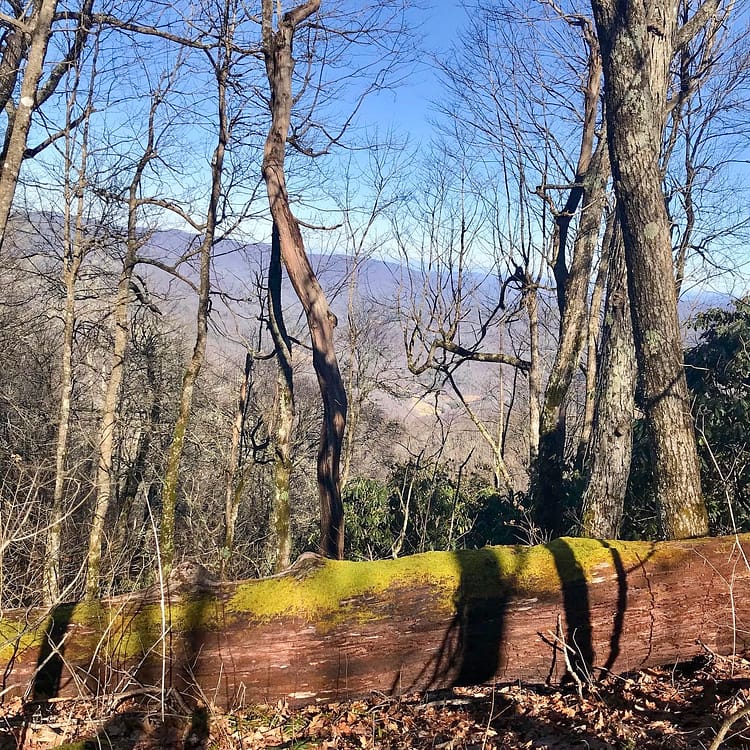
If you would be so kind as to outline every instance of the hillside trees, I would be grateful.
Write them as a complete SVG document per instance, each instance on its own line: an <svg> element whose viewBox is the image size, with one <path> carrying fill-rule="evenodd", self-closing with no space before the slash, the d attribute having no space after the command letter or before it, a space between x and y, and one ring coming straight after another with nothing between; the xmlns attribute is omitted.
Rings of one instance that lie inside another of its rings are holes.
<svg viewBox="0 0 750 750"><path fill-rule="evenodd" d="M575 405L574 383L587 334L592 338L600 311L589 312L590 280L597 258L609 176L606 140L602 135L600 101L601 65L592 24L580 15L566 15L555 9L546 12L539 3L481 7L473 18L470 31L458 52L467 62L444 65L446 84L453 98L445 113L462 112L452 137L466 144L465 128L471 130L471 147L484 153L480 168L484 173L474 189L482 198L492 230L485 233L495 247L488 253L495 263L497 314L505 306L520 303L527 317L527 339L518 341L518 322L508 332L512 343L527 361L528 379L528 463L537 521L551 533L573 520L566 512L568 502L566 485L577 431L566 429ZM559 62L559 49L583 50ZM556 311L549 310L552 289L555 293ZM482 356L474 343L463 346ZM476 164L470 148L463 157ZM478 64L483 75L473 72ZM515 484L524 486L523 476Z"/></svg>
<svg viewBox="0 0 750 750"><path fill-rule="evenodd" d="M531 367L529 360L502 349L502 332L519 314L515 301L507 309L482 288L492 284L492 278L473 273L472 264L479 262L486 245L481 231L492 219L483 201L477 197L479 189L462 163L456 164L446 152L437 152L425 165L418 188L420 199L416 205L404 206L397 216L396 234L408 276L407 297L399 301L407 365L412 374L422 379L425 391L447 392L473 424L490 452L490 465L495 486L506 491L514 489L515 481L507 465L504 448L508 426L506 419L506 394L501 391L497 398L498 410L482 409L462 377L472 362L498 366L501 386L504 365L525 374ZM415 250L419 249L419 265L412 260Z"/></svg>

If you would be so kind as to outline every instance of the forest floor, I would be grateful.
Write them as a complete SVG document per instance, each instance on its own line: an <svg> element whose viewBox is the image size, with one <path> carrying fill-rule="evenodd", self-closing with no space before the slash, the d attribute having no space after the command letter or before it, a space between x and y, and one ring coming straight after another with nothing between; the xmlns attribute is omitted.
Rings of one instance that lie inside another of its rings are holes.
<svg viewBox="0 0 750 750"><path fill-rule="evenodd" d="M723 720L750 704L750 659L726 658L710 655L670 668L648 669L620 677L610 677L594 686L534 687L520 685L468 688L391 698L374 694L367 699L295 708L284 703L247 708L226 714L199 704L190 716L183 700L173 697L163 701L154 696L119 696L114 707L87 701L62 701L32 708L10 700L0 705L0 750L63 747L73 750L108 748L115 750L253 750L257 749L320 750L381 748L385 750L534 749L643 750L709 748ZM750 748L750 724L739 718L727 734L721 748Z"/></svg>

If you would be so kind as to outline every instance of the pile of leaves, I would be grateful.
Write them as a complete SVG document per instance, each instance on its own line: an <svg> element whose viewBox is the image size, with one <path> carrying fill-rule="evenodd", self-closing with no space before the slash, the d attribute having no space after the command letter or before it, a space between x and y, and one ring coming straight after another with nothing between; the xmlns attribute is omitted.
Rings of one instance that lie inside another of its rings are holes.
<svg viewBox="0 0 750 750"><path fill-rule="evenodd" d="M468 688L390 698L374 694L367 699L310 706L261 705L223 713L201 702L190 711L180 696L136 694L119 698L115 707L82 700L32 706L11 701L3 704L0 720L0 750L20 747L30 749L58 747L80 750L108 747L118 750L153 750L163 748L186 750L253 750L263 748L339 750L378 748L397 750L429 748L437 750L530 748L556 750L574 748L631 750L708 748L723 721L750 703L750 660L738 657L730 659L709 655L670 669L650 669L581 686L574 683L553 688L516 685ZM739 717L725 737L721 748L747 748L750 742L750 727Z"/></svg>

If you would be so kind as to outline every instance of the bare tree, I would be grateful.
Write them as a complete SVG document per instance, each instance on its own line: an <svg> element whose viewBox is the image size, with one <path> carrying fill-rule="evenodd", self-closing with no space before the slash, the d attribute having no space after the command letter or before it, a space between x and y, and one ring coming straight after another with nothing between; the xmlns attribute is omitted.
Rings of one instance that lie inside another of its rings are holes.
<svg viewBox="0 0 750 750"><path fill-rule="evenodd" d="M140 209L144 202L141 197L142 184L148 167L157 156L158 137L156 116L171 82L168 76L164 79L165 87L159 86L152 96L146 129L146 141L141 155L136 162L125 200L127 205L127 223L124 254L113 305L114 335L111 365L106 383L99 427L97 465L94 487L96 495L88 544L86 584L86 598L95 598L98 594L104 529L115 480L113 471L116 443L116 428L118 423L122 383L125 372L126 358L130 337L130 304L134 289L138 290L134 277L140 251L147 239L139 225Z"/></svg>
<svg viewBox="0 0 750 750"><path fill-rule="evenodd" d="M344 528L343 509L340 492L340 460L347 412L346 394L337 361L334 344L335 317L329 307L326 297L307 256L298 222L292 212L286 186L285 163L286 142L289 137L293 99L292 80L294 65L292 46L295 31L301 23L318 11L321 0L310 0L277 17L274 28L274 0L262 0L263 48L271 100L271 122L263 156L262 175L267 187L270 210L278 237L281 256L290 279L307 317L313 351L313 364L318 380L324 410L318 457L318 483L321 505L321 551L328 557L343 558Z"/></svg>
<svg viewBox="0 0 750 750"><path fill-rule="evenodd" d="M159 546L163 567L169 571L173 563L175 552L175 527L180 468L196 382L204 362L207 342L211 284L211 260L219 226L224 214L222 203L224 196L224 161L234 119L230 117L228 97L231 90L231 79L236 53L234 42L236 4L231 0L224 0L212 9L216 15L217 35L220 43L215 50L204 50L209 61L211 72L216 89L216 140L210 164L210 191L198 249L199 269L197 290L196 335L192 355L183 374L177 417L167 458L162 493L162 510L159 532Z"/></svg>
<svg viewBox="0 0 750 750"><path fill-rule="evenodd" d="M0 173L0 238L4 237L23 159L33 156L80 122L67 122L62 130L31 149L26 148L33 113L52 96L61 81L78 60L88 39L92 17L93 0L84 0L77 15L78 23L72 39L62 59L54 65L47 78L43 80L44 65L54 24L61 19L57 13L58 0L39 0L28 5L14 4L15 17L3 15L0 26L4 28L4 43L0 65L0 102L9 119L2 148L2 169ZM17 103L13 98L19 75L21 80Z"/></svg>

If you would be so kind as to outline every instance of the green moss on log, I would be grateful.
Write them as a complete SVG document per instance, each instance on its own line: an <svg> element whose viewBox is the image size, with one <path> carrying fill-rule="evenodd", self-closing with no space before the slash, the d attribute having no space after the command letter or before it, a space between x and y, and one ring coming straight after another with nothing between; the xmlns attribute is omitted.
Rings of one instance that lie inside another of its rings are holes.
<svg viewBox="0 0 750 750"><path fill-rule="evenodd" d="M615 562L629 571L656 556L663 568L681 564L690 551L690 543L663 545L645 542L606 542L590 539L564 538L533 547L505 546L453 552L430 552L392 560L357 562L322 560L278 577L238 583L227 598L205 594L184 597L168 602L163 616L159 602L143 603L137 595L101 602L87 602L59 607L53 612L56 621L66 620L79 628L75 650L90 647L89 640L107 655L127 659L148 652L159 642L165 627L173 632L218 630L237 624L267 623L280 618L300 618L326 630L346 621L369 622L388 617L388 601L399 599L399 590L423 588L429 590L433 612L453 613L459 598L493 598L511 593L521 596L545 597L559 594L562 585L584 581L588 584L616 577ZM0 623L0 659L7 660L19 652L41 648L50 625L49 615L41 615L37 625L24 613L15 618L8 612ZM734 540L727 540L728 553ZM393 597L382 596L393 589Z"/></svg>

